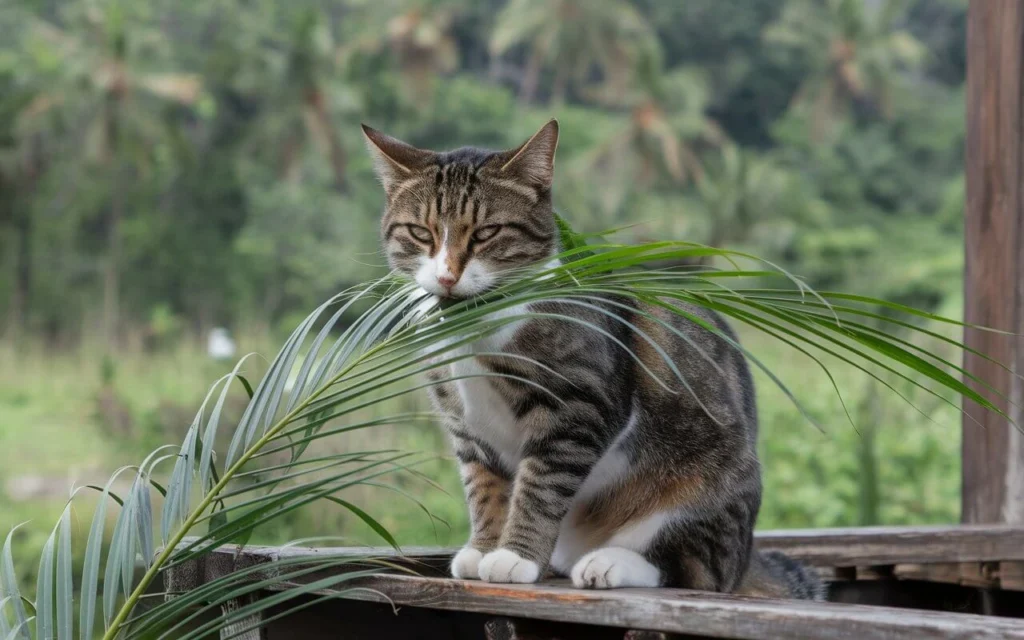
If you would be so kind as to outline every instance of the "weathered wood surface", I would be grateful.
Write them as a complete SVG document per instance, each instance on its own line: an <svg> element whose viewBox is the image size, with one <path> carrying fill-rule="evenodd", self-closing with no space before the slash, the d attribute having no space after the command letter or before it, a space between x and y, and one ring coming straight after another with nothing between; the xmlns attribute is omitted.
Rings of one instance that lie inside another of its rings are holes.
<svg viewBox="0 0 1024 640"><path fill-rule="evenodd" d="M1005 525L980 525L976 526L878 527L767 531L756 533L756 545L763 550L779 550L796 559L824 570L825 575L830 574L829 568L848 568L906 564L1017 561L1024 562L1024 527ZM253 563L300 556L346 555L400 558L419 572L428 575L447 575L448 562L457 549L434 547L405 547L401 556L392 548L348 547L334 547L324 548L247 546L241 556ZM236 547L228 545L217 550L205 561L212 564L205 570L213 575L223 575L224 567L215 566L224 562L238 552Z"/></svg>
<svg viewBox="0 0 1024 640"><path fill-rule="evenodd" d="M1024 560L1024 527L989 525L984 526L904 527L877 527L759 532L756 537L759 548L779 550L795 558L812 565L839 567L925 563Z"/></svg>
<svg viewBox="0 0 1024 640"><path fill-rule="evenodd" d="M967 206L965 229L965 316L966 322L1024 335L1024 3L1020 0L971 0L968 13L967 126L966 156ZM1004 418L965 399L962 448L962 514L965 523L1024 522L1024 436ZM979 392L986 395L1018 425L1024 426L1024 381L999 366L971 353L965 353L964 368L1002 393L1002 398L969 381ZM970 328L964 331L966 345L1001 362L1019 374L1024 372L1024 339Z"/></svg>
<svg viewBox="0 0 1024 640"><path fill-rule="evenodd" d="M1000 573L999 577L1001 587L1005 589L1012 590L1024 591L1024 562L1002 562L1000 565Z"/></svg>
<svg viewBox="0 0 1024 640"><path fill-rule="evenodd" d="M531 585L501 585L449 579L392 575L370 578L361 583L367 590L351 590L341 594L343 598L376 602L390 602L400 606L459 611L684 634L700 637L766 640L780 638L861 639L951 639L1024 638L1024 624L1018 619L1004 619L954 613L944 613L844 604L772 600L675 589L622 589L611 591L578 590L560 582Z"/></svg>
<svg viewBox="0 0 1024 640"><path fill-rule="evenodd" d="M410 548L400 558L392 549L269 547L223 547L204 557L174 569L168 577L168 588L185 590L244 567L295 557L389 556L402 565L416 570L422 576L386 575L365 579L360 585L372 590L350 591L339 597L441 611L464 612L520 619L532 619L723 638L1024 638L1024 621L963 614L838 603L812 603L740 597L672 589L628 589L599 592L574 589L564 581L533 585L500 585L448 579L445 575L452 549ZM766 532L758 534L758 547L778 549L815 565L836 579L863 580L883 586L899 579L989 587L998 586L1004 564L1010 581L1019 580L1019 568L1024 565L1024 527L977 526L973 527L915 527Z"/></svg>
<svg viewBox="0 0 1024 640"><path fill-rule="evenodd" d="M220 637L225 638L233 638L237 640L267 640L265 629L262 628L262 615L255 614L225 626L220 631ZM256 601L257 596L252 595L231 600L221 606L223 616L229 616L241 608Z"/></svg>
<svg viewBox="0 0 1024 640"><path fill-rule="evenodd" d="M894 576L899 579L910 580L918 580L951 584L961 584L961 563L907 564L898 564L894 566Z"/></svg>

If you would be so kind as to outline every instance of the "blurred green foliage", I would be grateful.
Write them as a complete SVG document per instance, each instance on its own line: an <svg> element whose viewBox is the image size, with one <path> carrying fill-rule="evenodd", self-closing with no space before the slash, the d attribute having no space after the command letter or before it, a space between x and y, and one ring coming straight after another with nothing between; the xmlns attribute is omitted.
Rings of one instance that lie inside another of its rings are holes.
<svg viewBox="0 0 1024 640"><path fill-rule="evenodd" d="M859 292L957 316L962 283L964 0L233 0L174 2L158 0L21 0L0 12L0 374L0 447L20 454L0 475L7 483L26 474L113 468L123 450L175 439L224 365L206 361L193 341L215 325L234 329L242 352L265 346L326 296L384 271L376 233L383 198L362 145L361 121L425 147L513 146L552 116L561 122L555 194L557 209L581 232L633 224L619 239L681 239L746 249L777 262L820 288ZM764 380L761 385L762 443L766 482L762 527L951 521L957 518L959 430L957 412L906 393L921 411L854 375L838 376L856 431L826 377L776 343L745 334L749 346L795 388L829 431L820 435ZM459 543L466 522L453 465L441 462L425 471L454 495L418 488L415 493L453 529L429 521L417 505L391 495L370 498L389 507L374 512L404 543ZM320 512L276 525L267 540L323 534L364 535L337 514ZM409 430L381 435L367 446L444 450L439 434ZM0 504L0 529L38 505Z"/></svg>
<svg viewBox="0 0 1024 640"><path fill-rule="evenodd" d="M513 146L551 115L562 120L556 195L559 210L584 232L642 221L632 234L744 246L796 270L816 284L935 303L957 287L961 158L963 145L963 1L859 0L635 0L318 0L217 0L198 4L139 0L24 1L0 13L0 319L9 332L24 331L66 345L95 332L121 344L139 331L161 336L223 324L275 325L342 287L365 279L384 268L375 241L381 198L362 147L360 120L426 147Z"/></svg>

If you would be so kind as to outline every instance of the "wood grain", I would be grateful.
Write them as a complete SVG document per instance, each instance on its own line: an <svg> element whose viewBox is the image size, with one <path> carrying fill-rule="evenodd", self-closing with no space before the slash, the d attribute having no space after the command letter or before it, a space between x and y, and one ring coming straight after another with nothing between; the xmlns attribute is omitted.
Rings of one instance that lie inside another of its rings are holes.
<svg viewBox="0 0 1024 640"><path fill-rule="evenodd" d="M906 580L915 580L953 584L960 584L960 563L913 564L908 563L894 565L894 574L896 578Z"/></svg>
<svg viewBox="0 0 1024 640"><path fill-rule="evenodd" d="M1003 589L1019 591L1024 591L1024 562L1004 562L1000 564L1000 585Z"/></svg>
<svg viewBox="0 0 1024 640"><path fill-rule="evenodd" d="M1024 562L985 562L983 563L946 563L924 564L898 564L893 567L893 574L898 580L916 580L988 588L996 588L1008 591L1024 591Z"/></svg>
<svg viewBox="0 0 1024 640"><path fill-rule="evenodd" d="M968 12L967 126L966 157L967 208L965 228L965 322L1024 335L1024 133L1024 3L1019 0L971 0ZM1024 436L1005 418L966 400L962 445L962 520L969 523L1024 522ZM966 352L963 367L1004 395L1000 397L969 381L975 389L989 398L1019 426L1024 426L1024 382L996 364ZM1020 337L967 328L965 332L965 344L1020 373L1024 372L1024 345Z"/></svg>
<svg viewBox="0 0 1024 640"><path fill-rule="evenodd" d="M186 590L241 568L270 563L267 574L273 573L273 561L284 558L316 558L344 556L357 563L359 558L388 556L396 564L414 569L422 576L382 575L363 580L362 589L333 594L346 599L393 603L400 606L522 619L545 620L704 637L748 639L775 638L1024 638L1024 625L1020 620L843 603L815 603L754 598L670 589L626 589L600 592L574 589L565 581L534 585L498 585L444 578L453 549L409 547L401 557L392 549L349 548L245 547L224 546L201 559L172 568L167 578L174 589ZM900 579L999 586L997 580L1019 582L1024 561L1024 527L999 526L891 527L796 531L758 532L757 546L781 550L836 575L849 575L854 579L869 575L877 585L896 584ZM309 581L323 576L317 572L304 578ZM274 588L284 590L295 585L289 582Z"/></svg>
<svg viewBox="0 0 1024 640"><path fill-rule="evenodd" d="M561 582L532 585L501 585L448 579L401 576L378 576L360 583L368 589L346 591L340 597L373 602L391 602L400 606L469 612L684 634L701 637L764 640L780 638L861 639L967 639L1024 638L1024 626L1020 620L847 604L788 601L725 595L674 589L622 589L611 591L593 591L574 589Z"/></svg>
<svg viewBox="0 0 1024 640"><path fill-rule="evenodd" d="M755 534L757 546L763 550L779 550L807 564L823 568L861 567L883 565L1001 561L1024 561L1024 527L1008 525L978 525L974 526L878 527L761 531ZM302 556L318 557L328 555L387 557L427 575L446 576L448 564L456 549L437 547L405 547L401 556L392 548L348 547L325 548L246 546L235 560L239 550L235 545L225 545L206 558L201 582L231 569L223 563L230 559L229 566L249 566L253 563Z"/></svg>
<svg viewBox="0 0 1024 640"><path fill-rule="evenodd" d="M1005 525L984 526L908 527L876 527L757 532L756 539L759 548L780 550L792 557L812 565L837 567L948 562L974 562L1010 560L1024 560L1024 528Z"/></svg>

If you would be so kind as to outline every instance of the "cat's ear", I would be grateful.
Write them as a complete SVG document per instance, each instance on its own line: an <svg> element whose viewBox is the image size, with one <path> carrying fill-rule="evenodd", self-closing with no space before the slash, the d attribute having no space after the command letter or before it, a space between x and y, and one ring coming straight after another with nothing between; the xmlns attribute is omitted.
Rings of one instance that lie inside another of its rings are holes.
<svg viewBox="0 0 1024 640"><path fill-rule="evenodd" d="M554 169L554 161L559 132L557 120L552 119L522 145L506 154L507 159L501 167L500 171L529 185L549 189L553 181Z"/></svg>
<svg viewBox="0 0 1024 640"><path fill-rule="evenodd" d="M394 186L429 164L434 156L431 152L419 149L414 147L363 124L362 128L367 145L374 162L375 170L386 191L390 192Z"/></svg>

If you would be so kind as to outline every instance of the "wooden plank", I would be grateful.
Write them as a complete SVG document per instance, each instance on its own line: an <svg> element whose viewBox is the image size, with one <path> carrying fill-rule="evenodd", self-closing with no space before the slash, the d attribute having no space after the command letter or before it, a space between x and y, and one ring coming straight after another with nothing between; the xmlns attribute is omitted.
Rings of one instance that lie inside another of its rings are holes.
<svg viewBox="0 0 1024 640"><path fill-rule="evenodd" d="M876 565L872 566L859 566L855 568L855 580L888 580L894 578L892 565Z"/></svg>
<svg viewBox="0 0 1024 640"><path fill-rule="evenodd" d="M1024 334L1024 110L1024 3L1019 0L971 0L968 12L967 126L966 157L967 208L965 228L965 319L968 323ZM965 399L962 446L962 521L969 523L1011 522L1024 524L1024 436L1003 417ZM1018 425L1024 425L1024 381L987 359L965 352L964 368L1003 394L1000 398L973 382L966 381L991 400ZM1024 343L1019 337L967 328L964 333L966 346L992 357L1017 372L1024 372Z"/></svg>
<svg viewBox="0 0 1024 640"><path fill-rule="evenodd" d="M1007 525L986 525L980 526L924 527L877 527L759 532L756 537L758 548L780 550L794 558L816 566L852 566L1014 560L1024 560L1024 528Z"/></svg>
<svg viewBox="0 0 1024 640"><path fill-rule="evenodd" d="M264 626L263 616L260 612L227 625L220 629L219 637L226 640L232 638L239 640L267 640L267 635ZM247 596L227 601L221 608L222 612L225 617L256 601L256 596L248 595Z"/></svg>
<svg viewBox="0 0 1024 640"><path fill-rule="evenodd" d="M1024 591L1024 562L1000 562L999 574L1000 586L1004 590Z"/></svg>
<svg viewBox="0 0 1024 640"><path fill-rule="evenodd" d="M830 568L843 575L844 568L885 565L1004 561L1024 561L1024 527L1005 525L978 525L974 526L873 527L802 530L760 531L755 534L758 548L765 550L778 550L831 574ZM436 547L405 547L401 556L392 548L350 547L334 547L324 548L247 546L241 553L241 558L248 562L262 562L305 555L316 557L327 554L334 555L387 557L427 575L447 575L448 562L457 549ZM207 562L216 564L226 562L238 552L237 546L227 545L214 552ZM199 572L222 576L223 567L210 565ZM190 577L192 582L203 582L199 577Z"/></svg>
<svg viewBox="0 0 1024 640"><path fill-rule="evenodd" d="M960 575L960 584L967 586L983 588L998 588L998 564L990 562L981 563L975 562L959 563Z"/></svg>
<svg viewBox="0 0 1024 640"><path fill-rule="evenodd" d="M419 576L389 575L367 579L359 585L376 592L352 591L342 596L441 611L453 611L511 618L526 618L704 637L743 638L807 637L812 638L951 638L1024 637L1024 624L1002 620L977 616L847 604L782 601L667 589L647 590L630 589L600 592L574 589L564 581L539 585L502 585ZM758 534L759 546L783 549L792 555L815 561L822 571L855 577L858 565L877 577L891 575L896 578L939 581L935 572L940 566L951 572L950 583L962 582L961 564L977 567L979 575L994 580L995 561L1024 555L1024 529L1002 526L885 528L773 532ZM399 557L390 549L349 548L249 547L242 549L227 545L196 561L175 567L167 576L169 589L188 589L237 569L271 562L281 558L303 558L387 556L428 576L444 576L452 549L410 548L408 557ZM1009 565L1024 566L1024 560L1004 560ZM324 576L320 571L305 578L311 580ZM898 559L920 559L917 564ZM825 561L837 561L833 568Z"/></svg>
<svg viewBox="0 0 1024 640"><path fill-rule="evenodd" d="M357 585L366 588L337 593L341 598L373 602L391 602L399 606L458 611L683 634L695 636L744 640L773 640L777 638L864 639L967 639L1024 638L1024 627L1020 620L993 618L967 614L933 612L858 605L776 600L673 589L622 589L611 591L580 590L566 586L564 582L533 585L505 585L447 579L384 575L363 580ZM279 585L278 590L296 585Z"/></svg>
<svg viewBox="0 0 1024 640"><path fill-rule="evenodd" d="M894 575L897 579L908 580L915 580L953 584L959 584L961 575L960 563L911 564L911 563L894 565Z"/></svg>
<svg viewBox="0 0 1024 640"><path fill-rule="evenodd" d="M918 580L987 588L995 588L1014 591L1024 591L1024 562L985 562L981 563L904 564L899 564L894 567L894 575L897 579L908 580Z"/></svg>

